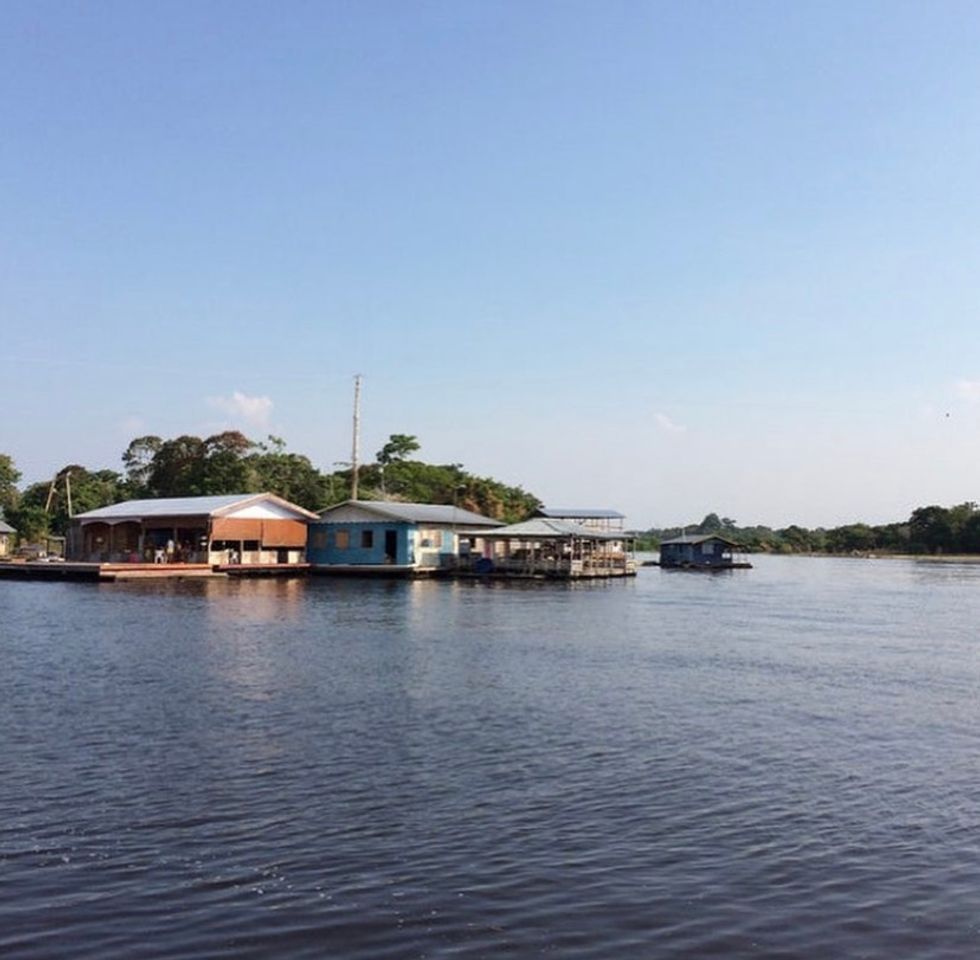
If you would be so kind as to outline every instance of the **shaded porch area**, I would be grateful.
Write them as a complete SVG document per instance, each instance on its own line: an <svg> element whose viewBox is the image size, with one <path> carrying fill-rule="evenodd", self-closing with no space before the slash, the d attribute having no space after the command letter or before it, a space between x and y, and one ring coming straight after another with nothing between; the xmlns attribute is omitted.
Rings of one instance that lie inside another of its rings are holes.
<svg viewBox="0 0 980 960"><path fill-rule="evenodd" d="M569 579L634 576L636 572L632 541L619 533L608 533L568 522L543 519L535 519L526 522L479 533L460 534L468 540L469 549L461 549L456 571L465 575L535 579Z"/></svg>

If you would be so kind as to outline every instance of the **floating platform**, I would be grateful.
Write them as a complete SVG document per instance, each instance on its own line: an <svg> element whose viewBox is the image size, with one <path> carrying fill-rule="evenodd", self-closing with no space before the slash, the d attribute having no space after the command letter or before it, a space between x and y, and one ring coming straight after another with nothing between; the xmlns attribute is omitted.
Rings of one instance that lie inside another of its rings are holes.
<svg viewBox="0 0 980 960"><path fill-rule="evenodd" d="M467 570L463 571L454 571L443 575L457 579L486 580L492 579L499 580L565 581L598 580L619 579L636 576L636 568L627 570L574 572L541 570L529 571L498 569L483 572Z"/></svg>
<svg viewBox="0 0 980 960"><path fill-rule="evenodd" d="M213 568L216 573L232 577L263 577L286 576L306 576L310 571L310 563L293 563L291 564L237 564L219 565Z"/></svg>
<svg viewBox="0 0 980 960"><path fill-rule="evenodd" d="M214 565L203 563L158 564L148 563L104 563L42 560L36 561L15 561L0 563L0 579L59 581L67 580L97 582L221 577L236 576L241 577L306 575L309 571L309 564L264 564Z"/></svg>

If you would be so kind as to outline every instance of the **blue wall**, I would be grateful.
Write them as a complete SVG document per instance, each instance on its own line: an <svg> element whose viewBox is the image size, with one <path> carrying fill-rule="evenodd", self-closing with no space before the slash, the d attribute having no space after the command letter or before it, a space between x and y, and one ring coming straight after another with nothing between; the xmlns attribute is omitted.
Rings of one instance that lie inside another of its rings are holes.
<svg viewBox="0 0 980 960"><path fill-rule="evenodd" d="M396 546L395 565L412 565L415 558L409 554L408 533L415 527L411 524L379 521L375 522L349 523L315 522L310 524L308 530L307 559L311 564L366 565L383 565L392 563L385 555L385 536L388 531L396 532ZM337 546L337 532L347 532L349 545L346 549ZM373 544L369 547L362 546L362 534L369 530L373 536Z"/></svg>

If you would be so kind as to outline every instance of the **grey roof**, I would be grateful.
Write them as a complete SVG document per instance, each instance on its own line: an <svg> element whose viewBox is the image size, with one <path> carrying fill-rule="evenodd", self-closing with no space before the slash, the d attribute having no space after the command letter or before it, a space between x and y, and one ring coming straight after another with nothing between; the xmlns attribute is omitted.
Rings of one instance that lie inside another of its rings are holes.
<svg viewBox="0 0 980 960"><path fill-rule="evenodd" d="M697 535L686 535L661 541L661 546L668 545L698 544L711 540L717 540L732 546L741 546L737 542L718 534L701 534Z"/></svg>
<svg viewBox="0 0 980 960"><path fill-rule="evenodd" d="M260 493L211 496L149 499L125 501L76 515L75 519L91 520L128 519L134 520L153 517L193 516L197 517L218 516L251 502L271 500L289 508L309 518L316 518L314 514L273 494Z"/></svg>
<svg viewBox="0 0 980 960"><path fill-rule="evenodd" d="M2 519L0 519L0 533L7 534L14 533L17 531Z"/></svg>
<svg viewBox="0 0 980 960"><path fill-rule="evenodd" d="M451 505L418 503L391 501L375 501L350 500L321 511L320 517L327 521L331 512L345 506L355 506L394 520L412 523L450 524L471 527L499 527L502 523L489 517Z"/></svg>
<svg viewBox="0 0 980 960"><path fill-rule="evenodd" d="M536 511L537 516L553 518L600 519L624 519L624 515L618 511L607 509L577 508L549 508L543 507Z"/></svg>
<svg viewBox="0 0 980 960"><path fill-rule="evenodd" d="M569 521L544 518L535 518L489 531L484 536L505 539L549 539L574 537L595 540L622 540L625 536L619 532L610 532L602 531Z"/></svg>

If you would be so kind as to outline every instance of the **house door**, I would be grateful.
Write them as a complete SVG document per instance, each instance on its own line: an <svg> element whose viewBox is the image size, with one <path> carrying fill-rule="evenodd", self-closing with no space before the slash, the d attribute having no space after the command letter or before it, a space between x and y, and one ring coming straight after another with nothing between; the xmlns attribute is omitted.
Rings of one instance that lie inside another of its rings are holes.
<svg viewBox="0 0 980 960"><path fill-rule="evenodd" d="M386 530L384 543L385 563L395 563L397 558L397 530Z"/></svg>

